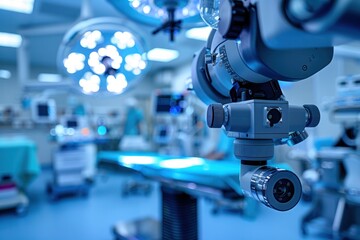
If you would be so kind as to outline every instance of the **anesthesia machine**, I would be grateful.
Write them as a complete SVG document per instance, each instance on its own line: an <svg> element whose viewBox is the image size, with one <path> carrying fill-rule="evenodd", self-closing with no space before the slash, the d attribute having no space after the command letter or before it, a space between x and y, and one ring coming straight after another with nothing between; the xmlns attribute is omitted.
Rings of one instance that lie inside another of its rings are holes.
<svg viewBox="0 0 360 240"><path fill-rule="evenodd" d="M87 196L90 188L89 179L90 181L95 173L95 161L96 148L94 143L95 139L94 134L90 128L86 117L82 116L68 115L70 116L62 116L59 121L59 124L55 126L55 128L51 130L51 134L55 139L59 146L53 156L53 169L54 173L53 180L48 183L47 190L51 199L56 200L64 195L73 194L80 194Z"/></svg>
<svg viewBox="0 0 360 240"><path fill-rule="evenodd" d="M212 128L224 128L228 136L234 138L234 152L237 158L241 160L240 184L244 193L256 199L271 208L281 211L286 211L296 206L301 197L302 187L298 178L292 171L269 167L266 162L274 156L274 146L283 144L294 145L306 139L307 135L305 128L318 126L320 119L319 109L314 105L292 106L285 98L277 80L293 82L305 79L315 74L331 62L333 55L333 46L344 43L360 36L360 30L358 18L360 14L360 2L355 0L338 1L334 0L319 0L315 1L297 0L252 1L218 0L201 0L200 9L203 19L214 29L208 39L206 46L197 53L193 60L192 76L194 89L197 94L206 104L210 104L207 113L207 125Z"/></svg>
<svg viewBox="0 0 360 240"><path fill-rule="evenodd" d="M195 149L197 138L196 134L198 134L196 113L191 103L191 96L188 92L178 93L173 93L169 91L163 90L161 91L156 91L153 97L153 107L154 119L156 123L154 127L153 140L158 147L159 153L163 154L185 156L195 156Z"/></svg>

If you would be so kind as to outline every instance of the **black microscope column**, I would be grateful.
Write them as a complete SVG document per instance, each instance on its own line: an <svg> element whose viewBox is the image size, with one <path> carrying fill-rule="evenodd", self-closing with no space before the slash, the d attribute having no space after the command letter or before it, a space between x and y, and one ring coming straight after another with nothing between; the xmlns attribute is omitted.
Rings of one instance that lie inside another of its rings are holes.
<svg viewBox="0 0 360 240"><path fill-rule="evenodd" d="M162 185L161 189L162 193L162 240L198 240L198 221L197 217L198 213L197 208L197 199L190 195L180 191L175 190L169 187Z"/></svg>

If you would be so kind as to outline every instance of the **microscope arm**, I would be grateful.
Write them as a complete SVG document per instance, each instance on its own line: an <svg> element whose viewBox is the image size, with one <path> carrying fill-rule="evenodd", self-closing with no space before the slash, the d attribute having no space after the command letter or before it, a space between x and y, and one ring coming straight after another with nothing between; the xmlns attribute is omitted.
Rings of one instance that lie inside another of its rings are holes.
<svg viewBox="0 0 360 240"><path fill-rule="evenodd" d="M360 23L359 19L360 13L360 1L356 0L274 0L270 1L264 0L258 0L257 4L262 37L269 47L286 49L291 48L322 47L328 47L343 44L360 38Z"/></svg>
<svg viewBox="0 0 360 240"><path fill-rule="evenodd" d="M286 143L291 146L307 138L306 127L316 127L320 120L320 113L316 105L293 106L288 103L282 93L278 80L294 82L310 77L329 64L333 56L333 45L343 43L356 36L360 38L360 22L356 16L360 16L360 1L356 0L242 0L207 0L201 9L208 13L217 13L212 7L219 6L217 19L210 21L214 27L216 20L218 29L212 32L205 47L193 58L192 77L194 89L200 99L207 104L216 103L209 106L207 120L209 127L217 128L224 127L228 136L234 138L234 154L241 162L240 183L244 193L272 208L283 212L294 207L300 199L302 190L300 181L295 174L290 171L267 166L267 161L273 157L275 145ZM345 24L347 28L340 28Z"/></svg>

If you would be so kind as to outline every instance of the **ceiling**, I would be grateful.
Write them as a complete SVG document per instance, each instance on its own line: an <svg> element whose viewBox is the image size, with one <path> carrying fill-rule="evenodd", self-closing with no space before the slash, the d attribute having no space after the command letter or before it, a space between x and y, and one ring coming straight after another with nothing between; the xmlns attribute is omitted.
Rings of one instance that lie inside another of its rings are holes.
<svg viewBox="0 0 360 240"><path fill-rule="evenodd" d="M34 10L32 14L26 14L0 10L0 32L21 33L28 42L28 54L31 67L45 67L51 69L56 69L56 57L58 48L66 30L71 28L79 19L82 1L80 0L35 0ZM204 45L204 42L197 40L192 40L185 37L185 31L181 31L176 37L175 42L170 42L168 34L162 32L156 35L150 33L157 27L146 25L141 20L133 23L136 27L136 32L144 38L147 48L149 49L157 47L180 50L180 57L168 63L151 62L150 68L150 72L157 71L162 68L172 68L190 62L194 53ZM119 12L106 0L89 0L93 17L102 17L106 16L127 18ZM14 48L0 47L0 64L16 64L17 58L17 49Z"/></svg>

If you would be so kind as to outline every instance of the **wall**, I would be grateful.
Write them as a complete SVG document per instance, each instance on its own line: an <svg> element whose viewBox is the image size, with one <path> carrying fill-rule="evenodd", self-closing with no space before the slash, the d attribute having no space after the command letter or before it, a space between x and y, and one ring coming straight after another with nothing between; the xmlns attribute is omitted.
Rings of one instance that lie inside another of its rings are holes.
<svg viewBox="0 0 360 240"><path fill-rule="evenodd" d="M326 137L337 138L341 134L342 130L341 123L331 121L331 115L327 109L329 104L337 95L337 91L336 86L338 77L349 75L358 74L360 73L360 65L358 60L348 58L344 58L339 56L335 56L333 62L327 67L316 75L314 81L314 89L316 89L315 101L318 105L322 111L322 120L320 125L316 130L318 136L322 137Z"/></svg>
<svg viewBox="0 0 360 240"><path fill-rule="evenodd" d="M191 79L191 63L186 63L182 65L174 72L174 78L172 86L172 90L176 92L180 92L186 90L187 88L187 84Z"/></svg>
<svg viewBox="0 0 360 240"><path fill-rule="evenodd" d="M0 77L0 105L15 105L19 103L20 102L21 90L20 84L17 80L17 74L15 66L8 65L4 64L0 64L0 69L10 70L12 75L11 75L10 79L1 79Z"/></svg>
<svg viewBox="0 0 360 240"><path fill-rule="evenodd" d="M314 104L318 106L320 110L321 114L321 120L319 125L314 129L309 129L309 131L317 137L325 138L329 137L333 138L337 137L340 131L340 127L336 124L330 122L328 113L325 109L324 103L329 101L331 99L336 95L336 79L339 74L338 64L337 61L333 61L333 62L321 71L315 75L307 79L296 82L288 89L283 89L286 98L291 105L297 105L301 106L305 104Z"/></svg>

